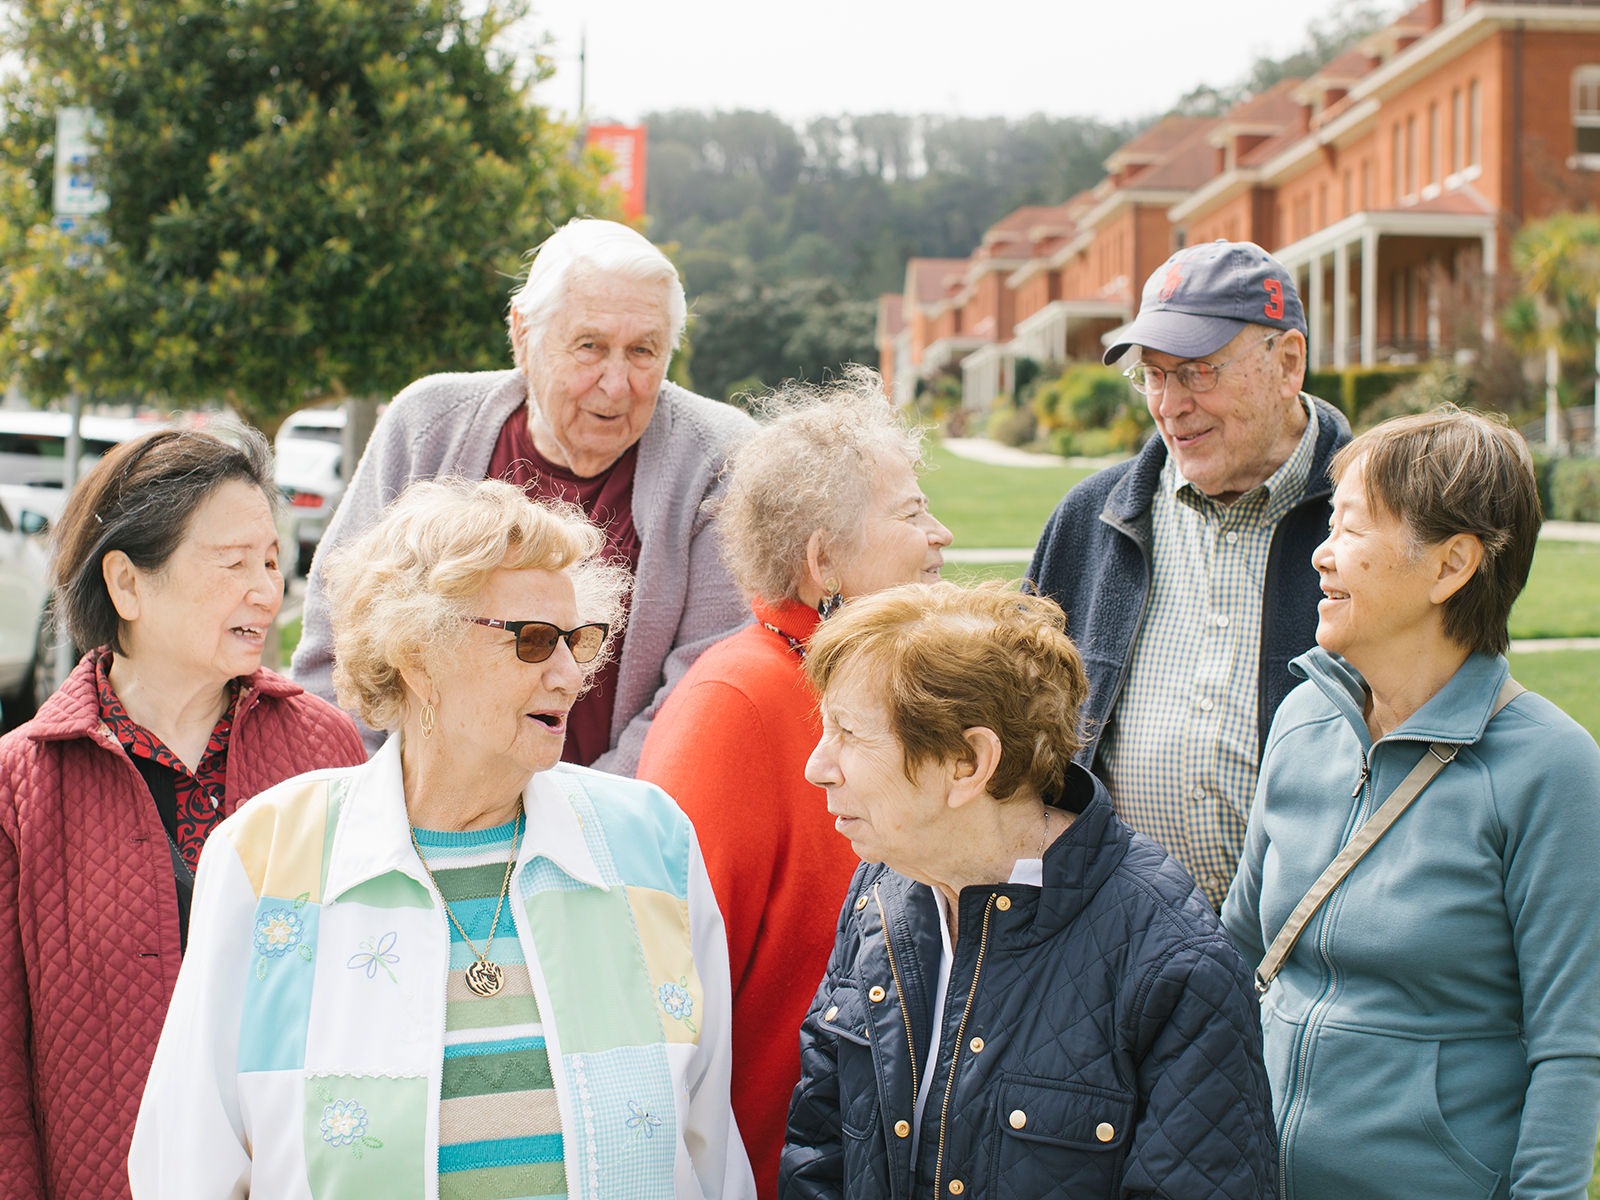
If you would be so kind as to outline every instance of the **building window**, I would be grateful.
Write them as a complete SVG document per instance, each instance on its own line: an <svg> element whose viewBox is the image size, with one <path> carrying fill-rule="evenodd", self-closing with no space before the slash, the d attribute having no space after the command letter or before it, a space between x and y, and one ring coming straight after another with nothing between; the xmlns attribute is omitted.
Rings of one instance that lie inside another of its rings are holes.
<svg viewBox="0 0 1600 1200"><path fill-rule="evenodd" d="M1431 184L1439 182L1442 174L1441 165L1442 158L1440 140L1439 117L1439 107L1436 101L1429 105L1427 134L1428 140L1428 172L1426 182Z"/></svg>
<svg viewBox="0 0 1600 1200"><path fill-rule="evenodd" d="M1392 129L1391 143L1392 157L1392 204L1398 208L1401 196L1402 164L1401 128L1397 122Z"/></svg>
<svg viewBox="0 0 1600 1200"><path fill-rule="evenodd" d="M1368 158L1363 158L1360 165L1360 202L1363 212L1372 209L1373 201L1371 181L1372 169L1372 160Z"/></svg>
<svg viewBox="0 0 1600 1200"><path fill-rule="evenodd" d="M1468 164L1474 166L1481 165L1481 121L1482 111L1480 85L1476 79L1469 83L1468 94L1469 115L1468 122Z"/></svg>
<svg viewBox="0 0 1600 1200"><path fill-rule="evenodd" d="M1405 178L1404 195L1412 198L1416 192L1417 157L1416 134L1416 121L1414 116L1407 116L1405 128Z"/></svg>
<svg viewBox="0 0 1600 1200"><path fill-rule="evenodd" d="M1353 190L1353 173L1348 167L1343 171L1341 185L1341 217L1348 217L1352 211Z"/></svg>
<svg viewBox="0 0 1600 1200"><path fill-rule="evenodd" d="M1600 65L1585 65L1575 70L1573 80L1573 116L1577 165L1592 168L1600 168Z"/></svg>
<svg viewBox="0 0 1600 1200"><path fill-rule="evenodd" d="M1465 154L1465 126L1463 101L1461 89L1459 87L1452 90L1452 131L1450 168L1452 175L1461 169Z"/></svg>

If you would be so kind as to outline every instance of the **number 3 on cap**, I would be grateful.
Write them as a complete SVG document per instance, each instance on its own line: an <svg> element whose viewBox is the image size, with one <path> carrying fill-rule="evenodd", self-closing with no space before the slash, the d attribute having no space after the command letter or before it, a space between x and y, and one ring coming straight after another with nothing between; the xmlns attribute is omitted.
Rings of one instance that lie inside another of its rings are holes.
<svg viewBox="0 0 1600 1200"><path fill-rule="evenodd" d="M1281 320L1284 315L1283 288L1281 281L1274 279L1268 279L1264 281L1264 286L1269 295L1269 299L1264 307L1264 315L1270 319Z"/></svg>

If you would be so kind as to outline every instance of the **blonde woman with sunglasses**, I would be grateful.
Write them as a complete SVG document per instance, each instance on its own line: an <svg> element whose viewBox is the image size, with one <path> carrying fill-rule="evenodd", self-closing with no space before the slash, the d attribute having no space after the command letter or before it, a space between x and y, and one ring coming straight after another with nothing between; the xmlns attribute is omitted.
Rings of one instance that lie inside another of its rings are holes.
<svg viewBox="0 0 1600 1200"><path fill-rule="evenodd" d="M724 931L691 824L659 788L560 762L570 709L612 651L629 577L603 560L604 536L576 510L531 503L510 483L448 480L410 486L371 530L327 563L340 701L390 737L365 767L312 773L271 790L219 830L200 866L190 947L142 1105L130 1162L135 1197L386 1195L751 1197L753 1177L729 1107L730 989Z"/></svg>

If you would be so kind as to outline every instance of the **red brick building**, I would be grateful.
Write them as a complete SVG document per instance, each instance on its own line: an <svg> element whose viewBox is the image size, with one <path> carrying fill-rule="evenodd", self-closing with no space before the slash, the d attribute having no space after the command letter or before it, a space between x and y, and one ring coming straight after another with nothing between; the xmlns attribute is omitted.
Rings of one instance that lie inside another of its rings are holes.
<svg viewBox="0 0 1600 1200"><path fill-rule="evenodd" d="M1023 209L994 226L970 260L946 263L937 300L924 273L908 268L901 326L880 310L880 346L900 398L910 398L917 380L962 361L968 404L985 407L1007 384L1017 356L1053 362L1095 357L1102 339L1133 315L1143 280L1175 247L1215 238L1254 240L1274 251L1299 277L1310 329L1312 362L1321 365L1409 361L1455 349L1464 328L1490 322L1494 278L1509 269L1509 241L1521 224L1557 211L1600 205L1600 0L1426 0L1304 81L1285 81L1214 119L1167 117L1111 154L1101 184L1056 209ZM916 303L934 308L919 328Z"/></svg>

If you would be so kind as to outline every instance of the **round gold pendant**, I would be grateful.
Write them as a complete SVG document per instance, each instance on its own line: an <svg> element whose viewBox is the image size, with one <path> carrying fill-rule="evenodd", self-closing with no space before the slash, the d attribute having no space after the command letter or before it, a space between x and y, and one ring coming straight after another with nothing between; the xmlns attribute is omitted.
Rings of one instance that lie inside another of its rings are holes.
<svg viewBox="0 0 1600 1200"><path fill-rule="evenodd" d="M496 995L503 987L503 973L499 965L493 962L480 958L465 969L465 979L468 986L474 993L482 997L490 997Z"/></svg>

